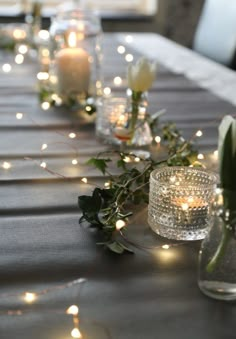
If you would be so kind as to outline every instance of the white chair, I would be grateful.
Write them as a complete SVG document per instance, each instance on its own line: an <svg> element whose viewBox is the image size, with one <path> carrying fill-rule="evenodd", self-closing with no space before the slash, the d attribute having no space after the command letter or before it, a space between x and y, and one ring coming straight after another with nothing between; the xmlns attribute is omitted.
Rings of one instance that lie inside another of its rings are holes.
<svg viewBox="0 0 236 339"><path fill-rule="evenodd" d="M235 56L236 46L236 0L206 0L204 4L203 8L196 31L193 43L193 49L198 52L220 63L231 66Z"/></svg>

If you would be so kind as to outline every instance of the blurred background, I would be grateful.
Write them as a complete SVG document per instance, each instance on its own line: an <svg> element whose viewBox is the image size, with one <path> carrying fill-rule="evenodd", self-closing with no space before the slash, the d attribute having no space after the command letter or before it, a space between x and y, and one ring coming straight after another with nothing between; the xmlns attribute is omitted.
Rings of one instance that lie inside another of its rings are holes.
<svg viewBox="0 0 236 339"><path fill-rule="evenodd" d="M151 32L158 33L182 45L193 49L199 53L204 55L235 70L236 28L236 0L136 0L74 0L72 4L98 10L102 18L102 25L104 32ZM20 22L24 21L25 14L30 11L32 4L35 0L1 0L0 5L0 22L5 23L15 21ZM43 27L46 28L50 25L50 18L55 13L57 6L69 6L69 2L64 0L38 0L42 5Z"/></svg>

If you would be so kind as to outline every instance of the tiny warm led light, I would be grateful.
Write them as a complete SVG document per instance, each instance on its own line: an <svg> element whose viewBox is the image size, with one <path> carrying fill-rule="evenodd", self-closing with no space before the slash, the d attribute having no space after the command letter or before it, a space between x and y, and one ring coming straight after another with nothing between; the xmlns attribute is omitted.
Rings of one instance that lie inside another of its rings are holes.
<svg viewBox="0 0 236 339"><path fill-rule="evenodd" d="M160 143L161 141L161 137L160 136L156 136L155 139L156 143Z"/></svg>
<svg viewBox="0 0 236 339"><path fill-rule="evenodd" d="M173 183L176 181L176 177L175 176L171 176L170 178L170 182Z"/></svg>
<svg viewBox="0 0 236 339"><path fill-rule="evenodd" d="M69 134L69 138L73 139L76 138L76 134L72 132L70 133Z"/></svg>
<svg viewBox="0 0 236 339"><path fill-rule="evenodd" d="M41 51L41 55L44 57L49 57L50 55L50 53L48 49L47 48L43 48Z"/></svg>
<svg viewBox="0 0 236 339"><path fill-rule="evenodd" d="M51 75L50 78L51 85L52 84L56 85L58 81L57 77L53 75Z"/></svg>
<svg viewBox="0 0 236 339"><path fill-rule="evenodd" d="M60 106L62 104L62 100L58 95L54 93L54 95L53 93L51 97L54 102L55 100L55 105Z"/></svg>
<svg viewBox="0 0 236 339"><path fill-rule="evenodd" d="M126 156L125 156L123 160L123 161L127 163L131 162L131 161L130 157Z"/></svg>
<svg viewBox="0 0 236 339"><path fill-rule="evenodd" d="M129 43L133 42L133 37L131 35L127 35L125 38L125 40L128 44Z"/></svg>
<svg viewBox="0 0 236 339"><path fill-rule="evenodd" d="M96 87L97 89L101 89L102 87L102 82L100 81L96 81Z"/></svg>
<svg viewBox="0 0 236 339"><path fill-rule="evenodd" d="M140 158L139 157L135 157L134 161L136 162L140 162Z"/></svg>
<svg viewBox="0 0 236 339"><path fill-rule="evenodd" d="M41 150L43 150L47 149L48 146L45 142L43 145L42 143Z"/></svg>
<svg viewBox="0 0 236 339"><path fill-rule="evenodd" d="M52 101L53 99L55 103L58 107L59 106L62 104L62 99L56 94L52 94L51 99L52 97Z"/></svg>
<svg viewBox="0 0 236 339"><path fill-rule="evenodd" d="M45 30L40 30L38 33L39 38L43 40L48 40L49 38L49 31Z"/></svg>
<svg viewBox="0 0 236 339"><path fill-rule="evenodd" d="M72 162L73 165L77 165L78 164L78 160L77 159L73 159Z"/></svg>
<svg viewBox="0 0 236 339"><path fill-rule="evenodd" d="M134 58L132 54L128 54L125 56L125 60L128 62L132 62Z"/></svg>
<svg viewBox="0 0 236 339"><path fill-rule="evenodd" d="M168 244L166 244L162 246L162 249L168 250L170 247Z"/></svg>
<svg viewBox="0 0 236 339"><path fill-rule="evenodd" d="M105 187L109 188L110 187L110 183L109 182L105 182L104 184L104 188Z"/></svg>
<svg viewBox="0 0 236 339"><path fill-rule="evenodd" d="M124 46L123 45L119 45L117 48L117 52L120 54L124 54L126 50Z"/></svg>
<svg viewBox="0 0 236 339"><path fill-rule="evenodd" d="M126 224L123 220L118 220L116 223L116 230L118 230L118 231L123 228Z"/></svg>
<svg viewBox="0 0 236 339"><path fill-rule="evenodd" d="M12 66L10 64L6 63L2 65L2 68L3 72L8 73L12 70Z"/></svg>
<svg viewBox="0 0 236 339"><path fill-rule="evenodd" d="M16 113L16 119L21 120L23 117L23 113Z"/></svg>
<svg viewBox="0 0 236 339"><path fill-rule="evenodd" d="M17 54L15 57L15 63L18 64L22 64L24 61L24 56L21 54Z"/></svg>
<svg viewBox="0 0 236 339"><path fill-rule="evenodd" d="M106 87L103 89L104 95L109 96L111 93L111 88L107 87Z"/></svg>
<svg viewBox="0 0 236 339"><path fill-rule="evenodd" d="M49 78L49 74L46 72L41 72L37 73L37 79L40 80L48 80Z"/></svg>
<svg viewBox="0 0 236 339"><path fill-rule="evenodd" d="M46 168L47 165L46 162L41 162L40 167L45 168Z"/></svg>
<svg viewBox="0 0 236 339"><path fill-rule="evenodd" d="M87 112L91 112L92 111L92 107L87 105L85 108L85 109Z"/></svg>
<svg viewBox="0 0 236 339"><path fill-rule="evenodd" d="M122 84L122 78L118 76L116 76L113 80L114 84L118 86Z"/></svg>
<svg viewBox="0 0 236 339"><path fill-rule="evenodd" d="M18 40L23 39L27 38L26 37L26 32L24 30L20 29L15 29L13 32L13 37Z"/></svg>
<svg viewBox="0 0 236 339"><path fill-rule="evenodd" d="M48 102L44 102L41 104L41 108L44 110L48 110L50 107L50 103Z"/></svg>
<svg viewBox="0 0 236 339"><path fill-rule="evenodd" d="M213 152L213 156L217 159L218 159L218 150L216 150Z"/></svg>
<svg viewBox="0 0 236 339"><path fill-rule="evenodd" d="M203 134L204 133L200 130L198 130L195 135L198 137L201 137Z"/></svg>
<svg viewBox="0 0 236 339"><path fill-rule="evenodd" d="M35 293L27 292L24 294L24 298L25 302L30 303L34 302L36 299L36 295Z"/></svg>
<svg viewBox="0 0 236 339"><path fill-rule="evenodd" d="M85 177L81 179L82 182L87 183L88 181L86 177Z"/></svg>
<svg viewBox="0 0 236 339"><path fill-rule="evenodd" d="M197 159L199 160L203 160L204 159L204 155L200 153L199 155L198 153Z"/></svg>
<svg viewBox="0 0 236 339"><path fill-rule="evenodd" d="M67 314L76 315L78 315L79 311L79 310L78 306L74 305L71 305L66 311Z"/></svg>
<svg viewBox="0 0 236 339"><path fill-rule="evenodd" d="M181 206L183 211L187 211L189 207L190 206L186 203L182 203Z"/></svg>
<svg viewBox="0 0 236 339"><path fill-rule="evenodd" d="M18 52L22 54L26 54L28 51L28 46L26 45L20 45L18 48Z"/></svg>
<svg viewBox="0 0 236 339"><path fill-rule="evenodd" d="M129 88L127 88L126 93L129 98L132 94L132 90Z"/></svg>
<svg viewBox="0 0 236 339"><path fill-rule="evenodd" d="M4 169L8 169L11 168L11 164L8 162L3 162L2 168L3 167Z"/></svg>
<svg viewBox="0 0 236 339"><path fill-rule="evenodd" d="M72 337L77 339L82 338L81 332L80 332L78 328L74 328L71 332L71 335Z"/></svg>

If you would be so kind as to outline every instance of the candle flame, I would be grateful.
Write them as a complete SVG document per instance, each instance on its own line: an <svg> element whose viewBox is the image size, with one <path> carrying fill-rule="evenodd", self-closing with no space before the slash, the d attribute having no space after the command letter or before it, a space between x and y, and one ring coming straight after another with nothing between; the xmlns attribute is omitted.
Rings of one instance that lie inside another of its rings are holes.
<svg viewBox="0 0 236 339"><path fill-rule="evenodd" d="M75 32L70 32L68 36L68 43L69 47L74 48L72 47L76 47L77 41L77 37Z"/></svg>

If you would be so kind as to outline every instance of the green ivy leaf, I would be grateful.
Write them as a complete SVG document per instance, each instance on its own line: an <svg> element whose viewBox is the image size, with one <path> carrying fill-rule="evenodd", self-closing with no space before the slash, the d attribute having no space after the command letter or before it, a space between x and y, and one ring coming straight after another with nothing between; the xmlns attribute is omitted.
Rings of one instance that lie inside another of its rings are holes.
<svg viewBox="0 0 236 339"><path fill-rule="evenodd" d="M111 162L111 159L110 158L104 159L92 158L87 161L88 166L89 165L92 165L93 166L99 170L104 174L106 173L107 165L108 162Z"/></svg>
<svg viewBox="0 0 236 339"><path fill-rule="evenodd" d="M112 152L119 157L113 160L115 165L119 168L121 173L117 175L110 175L108 169L108 163L112 161L110 158L101 158L101 152L97 157L89 159L87 164L94 166L104 174L109 174L110 189L95 188L93 192L92 196L85 196L79 197L79 204L82 211L82 216L80 220L86 220L93 226L99 228L103 238L102 245L114 253L121 254L127 251L133 252L121 242L115 240L118 233L116 229L116 224L118 220L123 220L128 223L128 217L133 213L126 210L136 204L148 203L149 197L148 188L150 173L159 166L167 165L170 166L189 166L197 157L197 153L194 149L192 143L185 140L174 124L169 124L164 127L163 132L164 138L167 143L167 147L169 156L167 160L155 161L151 158L143 159L137 164L130 162L128 165L125 161L126 153Z"/></svg>
<svg viewBox="0 0 236 339"><path fill-rule="evenodd" d="M123 168L121 169L126 170L126 162L122 159L121 159L117 161L117 167L119 168Z"/></svg>
<svg viewBox="0 0 236 339"><path fill-rule="evenodd" d="M127 247L123 244L117 241L113 241L115 242L108 243L107 242L106 247L111 251L117 254L123 254L124 252L133 253L133 251L129 248Z"/></svg>
<svg viewBox="0 0 236 339"><path fill-rule="evenodd" d="M90 223L93 224L101 226L103 225L99 217L99 213L102 206L102 201L100 193L100 189L96 188L93 192L93 196L86 196L84 195L79 197L78 200L79 206L83 214L82 218L80 220L84 219Z"/></svg>

